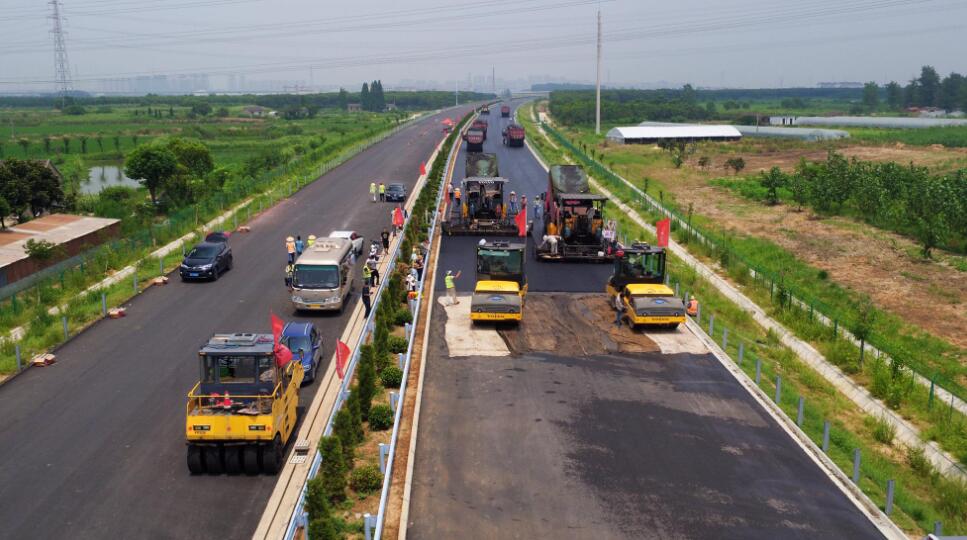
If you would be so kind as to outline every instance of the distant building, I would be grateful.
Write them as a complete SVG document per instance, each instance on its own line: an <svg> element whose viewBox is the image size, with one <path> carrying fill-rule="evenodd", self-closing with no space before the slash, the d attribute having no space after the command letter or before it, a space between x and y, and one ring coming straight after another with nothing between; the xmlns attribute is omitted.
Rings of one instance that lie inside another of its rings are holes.
<svg viewBox="0 0 967 540"><path fill-rule="evenodd" d="M360 112L364 109L362 109L362 105L359 103L349 103L347 106L347 111L352 113L353 112Z"/></svg>
<svg viewBox="0 0 967 540"><path fill-rule="evenodd" d="M64 214L50 214L0 231L0 287L8 286L64 259L75 256L120 235L120 220ZM25 247L29 240L39 241L44 240L59 247L61 251L60 256L46 260L38 260L27 255Z"/></svg>
<svg viewBox="0 0 967 540"><path fill-rule="evenodd" d="M841 82L820 82L816 85L820 88L829 89L841 89L845 88L850 89L863 88L865 84L861 82L847 81L843 81Z"/></svg>
<svg viewBox="0 0 967 540"><path fill-rule="evenodd" d="M269 116L270 110L264 107L258 106L250 106L243 109L243 114L250 117L258 117Z"/></svg>
<svg viewBox="0 0 967 540"><path fill-rule="evenodd" d="M394 103L387 103L385 106L385 111L393 111L397 110L397 105Z"/></svg>
<svg viewBox="0 0 967 540"><path fill-rule="evenodd" d="M627 127L616 127L609 130L606 136L609 141L619 144L657 144L663 142L694 142L711 140L722 141L734 141L742 138L742 134L731 125L712 125L674 124L672 125L643 125Z"/></svg>
<svg viewBox="0 0 967 540"><path fill-rule="evenodd" d="M768 118L769 124L775 126L796 126L796 116L773 116Z"/></svg>

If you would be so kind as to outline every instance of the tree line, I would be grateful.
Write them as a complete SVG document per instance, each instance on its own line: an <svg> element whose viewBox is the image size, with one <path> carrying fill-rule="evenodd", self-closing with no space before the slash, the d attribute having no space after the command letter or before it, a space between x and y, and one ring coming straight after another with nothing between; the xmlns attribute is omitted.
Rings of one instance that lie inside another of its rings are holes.
<svg viewBox="0 0 967 540"><path fill-rule="evenodd" d="M603 123L631 123L636 124L644 120L676 122L704 120L712 114L707 108L699 104L698 93L691 85L685 85L681 90L602 90L601 117ZM552 91L550 95L550 110L555 119L567 125L589 125L595 122L595 93L590 91Z"/></svg>
<svg viewBox="0 0 967 540"><path fill-rule="evenodd" d="M911 107L935 107L950 111L958 110L967 111L967 77L955 72L942 78L933 66L923 66L919 76L913 78L904 86L895 81L890 82L882 88L875 82L869 82L864 86L862 99L864 107L869 111L876 111L885 105L889 110L898 110Z"/></svg>
<svg viewBox="0 0 967 540"><path fill-rule="evenodd" d="M34 161L15 159L0 160L0 227L6 228L6 219L13 215L19 223L26 220L28 210L31 217L35 218L65 203L65 195L61 187L59 178L52 167L41 161Z"/></svg>
<svg viewBox="0 0 967 540"><path fill-rule="evenodd" d="M919 242L924 257L929 257L933 249L946 247L955 248L958 243L961 250L967 251L967 168L943 175L931 174L927 168L911 164L906 166L891 162L873 162L850 159L831 151L824 162L810 162L803 159L792 173L785 173L777 167L759 174L758 181L762 189L761 196L769 204L779 204L782 198L790 199L800 207L809 206L819 214L846 214L856 216L873 225L913 236Z"/></svg>

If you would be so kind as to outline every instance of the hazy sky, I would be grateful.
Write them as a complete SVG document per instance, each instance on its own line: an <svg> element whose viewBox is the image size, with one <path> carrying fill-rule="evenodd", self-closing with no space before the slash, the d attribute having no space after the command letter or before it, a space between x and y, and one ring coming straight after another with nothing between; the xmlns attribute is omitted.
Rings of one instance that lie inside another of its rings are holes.
<svg viewBox="0 0 967 540"><path fill-rule="evenodd" d="M818 81L908 80L924 64L933 64L942 74L967 71L967 0L600 0L368 0L352 2L297 0L62 0L69 58L79 89L100 78L201 72L245 74L247 80L311 80L318 85L342 84L355 89L362 80L381 78L388 87L406 79L446 81L466 80L468 73L487 76L494 65L498 79L514 79L537 75L594 81L595 11L601 8L604 32L603 80L615 84L686 81L696 85L742 87L812 86ZM0 92L51 87L54 68L49 4L40 0L4 0L0 15Z"/></svg>

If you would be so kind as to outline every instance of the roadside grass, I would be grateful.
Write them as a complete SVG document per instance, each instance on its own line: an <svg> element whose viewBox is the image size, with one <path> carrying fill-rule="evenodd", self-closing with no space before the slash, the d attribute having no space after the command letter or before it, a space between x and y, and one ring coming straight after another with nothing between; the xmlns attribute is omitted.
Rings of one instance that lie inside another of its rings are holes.
<svg viewBox="0 0 967 540"><path fill-rule="evenodd" d="M758 387L768 396L775 396L775 377L782 376L779 406L791 418L796 419L800 395L805 399L803 430L818 446L822 444L824 421L830 421L830 443L827 454L841 470L850 476L854 449L859 448L862 456L860 488L882 509L885 503L887 481L893 479L896 483L892 520L909 535L920 535L932 529L934 521L941 521L947 534L967 533L967 517L959 503L967 497L967 487L963 483L947 479L933 470L923 457L909 459L906 451L898 445L886 445L878 441L864 423L867 415L779 342L778 337L758 326L749 315L722 295L710 284L671 254L667 263L672 286L702 299L703 325L707 329L707 314L714 313L715 323L712 338L721 344L724 328L728 328L726 351L737 363L739 343L743 348L743 361L738 366L753 381L758 363L761 376ZM536 127L527 114L521 113L521 122L536 135L529 141L548 163L564 163L564 154L537 135ZM621 212L611 212L610 216L619 221L619 228L626 237L654 241L654 237ZM639 213L647 219L657 218L638 208Z"/></svg>
<svg viewBox="0 0 967 540"><path fill-rule="evenodd" d="M851 133L851 139L879 143L899 143L918 146L928 146L937 144L947 147L967 147L967 126L950 126L948 127L936 127L913 129L861 128L844 128Z"/></svg>
<svg viewBox="0 0 967 540"><path fill-rule="evenodd" d="M68 315L68 332L71 337L101 316L101 292L85 294L80 301L74 298L85 289L133 262L137 264L139 290L143 290L149 280L161 275L161 263L158 258L145 259L150 252L206 223L246 197L251 197L249 204L237 211L225 221L225 228L230 229L237 223L244 223L261 209L266 209L295 190L316 179L316 171L322 163L341 160L353 147L371 136L371 127L363 123L358 131L336 139L338 143L309 152L271 171L267 171L235 192L225 192L166 217L146 230L129 234L88 254L82 263L0 302L0 374L16 372L16 345L20 345L22 365L26 365L34 355L50 350L65 341L61 316ZM135 295L133 276L105 289L108 307L118 306ZM182 253L176 251L164 257L164 274L173 271L182 261ZM7 337L10 329L27 324L25 335L17 344ZM67 303L68 307L65 313L55 316L48 315L47 308ZM394 124L386 124L384 130L390 129Z"/></svg>

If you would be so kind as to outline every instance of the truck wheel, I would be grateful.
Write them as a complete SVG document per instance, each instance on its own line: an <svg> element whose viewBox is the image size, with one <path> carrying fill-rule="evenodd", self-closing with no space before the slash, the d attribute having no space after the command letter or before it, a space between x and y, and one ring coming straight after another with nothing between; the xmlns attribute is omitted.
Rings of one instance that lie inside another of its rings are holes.
<svg viewBox="0 0 967 540"><path fill-rule="evenodd" d="M259 460L259 446L252 444L244 446L242 453L242 464L245 474L250 475L257 475L260 469Z"/></svg>
<svg viewBox="0 0 967 540"><path fill-rule="evenodd" d="M241 447L237 446L231 446L229 447L225 447L224 452L224 456L225 472L230 475L236 475L242 472L242 461L241 463L242 456Z"/></svg>
<svg viewBox="0 0 967 540"><path fill-rule="evenodd" d="M204 460L206 467L208 473L212 475L219 475L223 473L224 469L221 452L221 447L217 446L207 446L203 448Z"/></svg>
<svg viewBox="0 0 967 540"><path fill-rule="evenodd" d="M263 450L262 468L265 473L271 475L275 475L281 470L283 461L283 447L281 441L280 436L277 434L270 445Z"/></svg>
<svg viewBox="0 0 967 540"><path fill-rule="evenodd" d="M201 448L191 443L187 448L187 463L190 473L194 475L205 474L205 468Z"/></svg>

